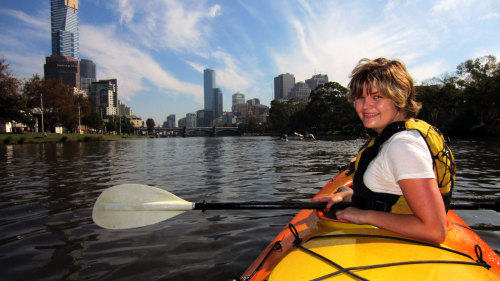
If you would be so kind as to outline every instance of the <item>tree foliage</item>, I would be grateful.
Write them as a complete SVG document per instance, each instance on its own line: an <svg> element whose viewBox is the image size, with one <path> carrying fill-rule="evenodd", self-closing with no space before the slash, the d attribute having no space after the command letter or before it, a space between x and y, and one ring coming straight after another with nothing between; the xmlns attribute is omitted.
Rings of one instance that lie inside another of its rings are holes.
<svg viewBox="0 0 500 281"><path fill-rule="evenodd" d="M155 123L153 119L152 118L148 118L146 121L146 125L148 129L148 131L150 134L153 133L155 125Z"/></svg>
<svg viewBox="0 0 500 281"><path fill-rule="evenodd" d="M446 76L441 79L436 78L430 83L428 85L416 86L416 98L423 106L419 116L420 118L425 120L438 127L443 128L449 126L448 122L452 116L456 115L457 109L461 102L462 98L462 92L458 86L457 82L458 80L456 76Z"/></svg>
<svg viewBox="0 0 500 281"><path fill-rule="evenodd" d="M496 60L495 56L490 55L477 58L474 60L468 60L460 64L457 68L457 72L460 78L459 84L464 87L465 95L467 100L470 104L473 111L480 116L480 125L485 125L485 118L489 115L498 114L499 105L500 86L499 82L500 78L500 67Z"/></svg>
<svg viewBox="0 0 500 281"><path fill-rule="evenodd" d="M74 93L73 88L68 85L63 85L60 81L49 78L43 79L35 74L32 78L25 82L23 92L27 100L27 106L34 111L43 111L44 121L44 127L52 129L59 124L71 130L76 130L79 123L89 125L81 122L87 120L91 112L91 104L87 97Z"/></svg>
<svg viewBox="0 0 500 281"><path fill-rule="evenodd" d="M315 90L311 92L308 102L293 99L286 101L281 101L275 100L271 102L270 117L272 124L273 131L280 133L296 131L320 131L324 132L342 129L350 125L358 123L355 111L352 105L347 101L346 96L348 90L337 82L329 82L318 86Z"/></svg>
<svg viewBox="0 0 500 281"><path fill-rule="evenodd" d="M12 121L19 122L27 124L31 124L31 119L26 107L26 99L19 92L19 87L21 83L18 79L13 76L8 70L9 65L7 64L5 59L0 59L0 122L6 123Z"/></svg>

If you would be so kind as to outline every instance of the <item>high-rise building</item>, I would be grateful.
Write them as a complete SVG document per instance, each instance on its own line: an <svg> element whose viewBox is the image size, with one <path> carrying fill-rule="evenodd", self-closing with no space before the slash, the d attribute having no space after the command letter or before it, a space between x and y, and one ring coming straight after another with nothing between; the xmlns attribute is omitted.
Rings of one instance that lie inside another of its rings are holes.
<svg viewBox="0 0 500 281"><path fill-rule="evenodd" d="M211 69L205 69L204 72L204 109L214 111L213 90L216 86L215 73L215 71Z"/></svg>
<svg viewBox="0 0 500 281"><path fill-rule="evenodd" d="M289 98L296 98L301 100L308 101L310 96L311 90L311 89L306 83L302 82L297 82L299 83L296 83L291 92Z"/></svg>
<svg viewBox="0 0 500 281"><path fill-rule="evenodd" d="M213 91L214 114L214 118L218 118L218 117L222 116L223 110L223 97L222 90L219 88L214 88Z"/></svg>
<svg viewBox="0 0 500 281"><path fill-rule="evenodd" d="M196 125L199 127L211 127L213 124L214 116L214 112L211 110L201 109L203 110L200 110L196 111Z"/></svg>
<svg viewBox="0 0 500 281"><path fill-rule="evenodd" d="M81 59L80 62L80 89L86 91L87 95L90 93L90 87L91 83L96 82L96 67L95 63L91 60L85 59Z"/></svg>
<svg viewBox="0 0 500 281"><path fill-rule="evenodd" d="M285 73L287 74L281 74L278 76L274 78L274 99L279 100L285 100L289 99L289 96L291 91L295 84L295 78L293 74Z"/></svg>
<svg viewBox="0 0 500 281"><path fill-rule="evenodd" d="M180 128L186 127L186 117L182 117L184 118L180 118L178 121L178 124L179 128Z"/></svg>
<svg viewBox="0 0 500 281"><path fill-rule="evenodd" d="M188 128L197 127L197 114L195 113L187 113L186 115L185 122L185 126Z"/></svg>
<svg viewBox="0 0 500 281"><path fill-rule="evenodd" d="M59 81L63 84L69 85L73 87L80 88L80 72L78 60L71 57L68 57L56 55L52 55L46 58L46 62L44 65L44 74L45 78L51 78L55 79Z"/></svg>
<svg viewBox="0 0 500 281"><path fill-rule="evenodd" d="M231 109L233 113L235 113L239 111L239 104L244 104L245 102L245 96L244 94L240 92L236 92L236 93L232 95L232 105Z"/></svg>
<svg viewBox="0 0 500 281"><path fill-rule="evenodd" d="M167 128L175 128L176 126L176 118L175 114L171 114L169 115L168 115L166 120L167 126Z"/></svg>
<svg viewBox="0 0 500 281"><path fill-rule="evenodd" d="M118 100L119 112L118 110L120 116L130 117L134 114L132 114L132 109L125 104Z"/></svg>
<svg viewBox="0 0 500 281"><path fill-rule="evenodd" d="M311 79L307 79L305 82L309 87L312 91L316 89L318 85L327 83L328 81L328 76L326 75L319 74L312 76L312 78Z"/></svg>
<svg viewBox="0 0 500 281"><path fill-rule="evenodd" d="M78 60L79 56L79 37L78 14L78 0L51 0L51 23L52 55L71 57Z"/></svg>
<svg viewBox="0 0 500 281"><path fill-rule="evenodd" d="M118 105L117 79L111 79L107 80L100 80L91 84L89 97L95 111L103 118L106 116L113 116L118 115L119 110Z"/></svg>

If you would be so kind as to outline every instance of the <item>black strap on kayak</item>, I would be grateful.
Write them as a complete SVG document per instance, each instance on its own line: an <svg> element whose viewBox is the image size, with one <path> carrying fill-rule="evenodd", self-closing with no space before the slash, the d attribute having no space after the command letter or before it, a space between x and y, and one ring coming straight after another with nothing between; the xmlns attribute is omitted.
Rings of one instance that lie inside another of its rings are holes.
<svg viewBox="0 0 500 281"><path fill-rule="evenodd" d="M288 224L291 231L295 238L294 246L312 255L337 268L338 270L329 274L313 279L313 281L317 281L332 277L344 273L348 274L359 280L370 281L352 272L353 271L358 271L362 270L406 265L419 264L456 264L477 266L481 266L489 269L492 267L482 259L482 250L479 245L475 245L475 252L478 259L474 261L472 257L467 254L451 249L432 244L409 239L404 238L380 235L362 234L349 234L327 235L311 237L308 241L316 239L331 238L356 237L363 238L372 238L387 239L407 242L420 245L432 247L454 253L468 258L472 260L472 262L439 260L432 260L412 261L389 263L355 267L350 267L346 268L341 266L333 261L307 248L300 245L302 240L299 236L298 232L292 224Z"/></svg>

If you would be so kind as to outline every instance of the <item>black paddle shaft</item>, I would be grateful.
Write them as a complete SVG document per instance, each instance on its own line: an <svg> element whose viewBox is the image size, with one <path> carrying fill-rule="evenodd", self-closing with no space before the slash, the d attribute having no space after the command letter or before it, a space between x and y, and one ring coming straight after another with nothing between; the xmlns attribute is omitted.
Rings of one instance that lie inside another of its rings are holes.
<svg viewBox="0 0 500 281"><path fill-rule="evenodd" d="M193 210L201 210L203 211L208 210L243 209L304 209L325 210L327 202L295 202L291 201L271 202L239 202L217 203L208 203L204 201L203 202L194 204ZM491 202L451 202L451 209L473 210L484 209L489 209L497 211L500 211L500 201L495 201ZM330 211L340 210L351 206L351 202L341 202L333 205Z"/></svg>
<svg viewBox="0 0 500 281"><path fill-rule="evenodd" d="M209 210L240 209L306 209L325 210L327 202L242 202L220 203L212 203L203 202L199 203L195 203L193 210ZM346 208L349 204L338 203L340 204L336 204L331 208L337 209L341 209Z"/></svg>

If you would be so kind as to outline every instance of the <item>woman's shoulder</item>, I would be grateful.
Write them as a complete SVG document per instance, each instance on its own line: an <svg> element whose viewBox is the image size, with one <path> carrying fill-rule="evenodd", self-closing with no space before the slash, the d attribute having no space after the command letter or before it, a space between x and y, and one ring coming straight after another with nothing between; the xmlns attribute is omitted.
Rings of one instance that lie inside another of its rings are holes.
<svg viewBox="0 0 500 281"><path fill-rule="evenodd" d="M417 150L427 151L428 149L427 144L425 140L421 134L416 130L406 130L399 132L395 133L386 143L385 147L389 150L393 150L397 151L402 152L401 150L408 150L408 149L412 150L419 149Z"/></svg>
<svg viewBox="0 0 500 281"><path fill-rule="evenodd" d="M418 130L405 130L396 133L386 142L390 142L392 143L397 142L412 142L421 143L425 144L425 140Z"/></svg>

